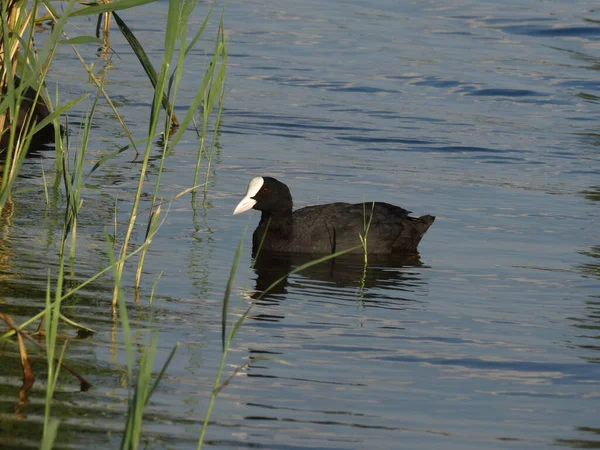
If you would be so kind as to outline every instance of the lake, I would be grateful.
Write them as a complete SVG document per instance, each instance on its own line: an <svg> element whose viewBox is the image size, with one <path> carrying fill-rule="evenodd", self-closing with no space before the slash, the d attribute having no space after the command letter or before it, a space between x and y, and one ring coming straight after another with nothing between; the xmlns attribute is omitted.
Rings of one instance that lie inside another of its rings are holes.
<svg viewBox="0 0 600 450"><path fill-rule="evenodd" d="M231 216L253 176L275 176L290 187L296 207L338 201L384 201L438 217L420 244L420 257L394 265L372 264L364 275L359 263L324 264L290 276L274 291L256 303L231 346L225 377L242 367L218 396L207 433L207 447L218 449L501 449L600 448L600 7L593 1L339 1L235 1L220 2L198 49L188 55L176 112L183 115L206 69L222 7L229 46L228 77L221 130L210 170L206 198L186 195L164 206L165 218L145 261L139 307L134 302L133 285L136 263L127 264L124 278L134 341L141 348L157 329L159 340L156 363L157 373L175 344L181 343L145 414L144 446L157 449L195 449L220 358L222 297L240 238L245 241L230 301L232 314L239 314L269 282L303 262L295 260L251 267L251 234L260 219L257 211ZM97 331L86 338L65 327L69 340L66 360L94 385L85 393L68 373L61 376L52 413L61 420L56 448L118 448L127 408L126 360L120 328L111 314L112 278L107 275L64 302L64 314ZM48 151L26 162L9 211L0 220L0 309L21 323L44 308L48 273L56 277L65 201L63 188L50 189L50 205L45 204L41 166L51 180L55 155ZM117 238L122 241L141 165L130 151L104 162L85 182L72 286L109 265L107 236L117 215ZM26 405L16 406L22 377L17 346L0 345L0 438L3 448L38 448L44 409L45 359L33 359L37 378ZM90 44L79 49L98 70L110 66L107 87L136 138L145 136L153 91L149 81L115 26L110 37L115 52L108 62ZM161 195L168 199L192 185L199 143L191 128L167 160L161 182ZM122 14L157 66L160 62L167 2L161 1ZM87 166L128 143L110 108L103 102L95 115ZM64 46L55 59L48 81L51 93L58 85L63 100L92 89L73 52ZM151 161L142 211L149 206L159 163ZM194 13L191 30L199 28L210 5L201 2ZM72 35L93 34L95 20L82 19ZM143 241L147 211L132 237L138 245ZM73 112L76 123L90 106L90 99ZM153 284L161 272L151 306L148 302Z"/></svg>

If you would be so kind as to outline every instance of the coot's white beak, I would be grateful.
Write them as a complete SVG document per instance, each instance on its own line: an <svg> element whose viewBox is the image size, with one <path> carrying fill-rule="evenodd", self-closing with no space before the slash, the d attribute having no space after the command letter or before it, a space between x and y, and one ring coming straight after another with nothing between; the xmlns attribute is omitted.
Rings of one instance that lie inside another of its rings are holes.
<svg viewBox="0 0 600 450"><path fill-rule="evenodd" d="M233 212L233 215L239 214L249 210L257 203L253 198L259 191L262 187L264 183L264 179L261 177L256 177L250 181L247 192L245 196L242 200L236 207Z"/></svg>
<svg viewBox="0 0 600 450"><path fill-rule="evenodd" d="M233 215L239 214L249 210L250 209L256 204L256 200L253 199L248 196L247 196L242 199L242 200L236 207L233 212Z"/></svg>

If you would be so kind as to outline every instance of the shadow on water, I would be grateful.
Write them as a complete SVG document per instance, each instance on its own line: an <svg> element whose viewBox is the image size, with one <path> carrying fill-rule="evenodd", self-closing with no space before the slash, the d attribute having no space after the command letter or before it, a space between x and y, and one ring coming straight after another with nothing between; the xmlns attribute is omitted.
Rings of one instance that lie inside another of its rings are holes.
<svg viewBox="0 0 600 450"><path fill-rule="evenodd" d="M581 264L578 268L581 273L586 276L593 276L600 277L600 245L594 245L588 250L580 252L581 254L593 259L587 263ZM587 189L580 192L588 201L600 201L600 186L592 186Z"/></svg>
<svg viewBox="0 0 600 450"><path fill-rule="evenodd" d="M264 252L255 259L254 269L256 274L255 292L253 298L258 299L257 304L265 306L277 304L286 298L290 286L310 298L333 298L355 301L361 307L372 307L394 309L405 309L416 300L406 298L406 293L421 289L424 283L418 270L424 266L418 254L370 256L365 268L363 255L348 254L311 266L292 276L287 276L291 271L322 256L318 255L270 252ZM252 317L257 320L279 321L283 317L264 314L259 314ZM280 281L261 297L261 294L280 279Z"/></svg>
<svg viewBox="0 0 600 450"><path fill-rule="evenodd" d="M595 439L558 439L555 441L556 445L567 446L574 448L581 449L600 449L600 428L584 427L576 427L577 431L582 432L590 433L590 437L595 437Z"/></svg>
<svg viewBox="0 0 600 450"><path fill-rule="evenodd" d="M577 346L586 352L584 358L587 362L594 363L600 363L600 344L600 296L594 289L592 295L589 295L585 302L585 309L581 316L571 318L574 322L573 326L581 330L578 340ZM587 262L577 265L576 269L584 279L600 279L600 245L594 245L588 250L579 251L579 253L589 258ZM586 199L592 201L600 201L600 186L592 186L581 193ZM600 441L597 441L595 446L586 448L600 448ZM594 353L589 354L590 351Z"/></svg>
<svg viewBox="0 0 600 450"><path fill-rule="evenodd" d="M600 186L591 186L590 188L583 191L581 193L587 200L594 201L600 201Z"/></svg>

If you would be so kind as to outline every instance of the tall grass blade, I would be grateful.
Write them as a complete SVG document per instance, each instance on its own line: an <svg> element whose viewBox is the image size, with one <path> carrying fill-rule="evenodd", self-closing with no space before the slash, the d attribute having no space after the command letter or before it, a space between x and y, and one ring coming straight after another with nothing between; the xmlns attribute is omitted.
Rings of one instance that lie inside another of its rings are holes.
<svg viewBox="0 0 600 450"><path fill-rule="evenodd" d="M146 401L145 405L146 407L152 395L158 386L159 383L166 372L166 370L170 364L174 356L180 345L179 343L176 343L170 353L168 357L156 378L155 381L148 392Z"/></svg>
<svg viewBox="0 0 600 450"><path fill-rule="evenodd" d="M198 108L201 104L206 94L205 94L207 87L213 76L217 62L221 56L225 44L220 44L217 48L217 52L213 55L209 67L204 75L199 88L196 93L184 118L180 123L179 129L171 139L170 148L174 147L182 137L193 118Z"/></svg>
<svg viewBox="0 0 600 450"><path fill-rule="evenodd" d="M201 26L196 34L187 47L184 56L187 56L190 51L194 48L197 42L203 34L206 27L212 14L212 13L215 3L213 3L209 9L209 10Z"/></svg>
<svg viewBox="0 0 600 450"><path fill-rule="evenodd" d="M61 44L75 45L80 44L92 44L90 43L102 45L102 40L92 36L77 36L79 37L72 38L68 38L60 40L56 43Z"/></svg>
<svg viewBox="0 0 600 450"><path fill-rule="evenodd" d="M107 12L112 12L125 9L128 9L154 2L156 0L118 0L108 3L98 3L83 7L71 13L71 17L75 17L89 15L98 15ZM44 3L49 1L45 0Z"/></svg>
<svg viewBox="0 0 600 450"><path fill-rule="evenodd" d="M152 136L156 131L161 100L164 95L164 89L174 49L178 27L179 10L180 5L178 0L170 0L167 21L167 27L165 33L165 45L160 73L156 84L150 116L148 135ZM149 140L146 145L139 177L138 185L132 207L116 270L119 274L119 279L123 270L125 260L126 252L133 229L137 219L138 209L142 192L152 146L152 142ZM112 303L113 312L115 309L117 298L117 287L115 286Z"/></svg>
<svg viewBox="0 0 600 450"><path fill-rule="evenodd" d="M222 333L222 350L224 353L226 346L226 336L227 316L229 303L229 299L235 277L236 272L239 262L243 248L244 240L247 230L247 225L243 233L237 248L234 258L224 294L222 312L222 319L221 323Z"/></svg>
<svg viewBox="0 0 600 450"><path fill-rule="evenodd" d="M98 159L98 160L92 167L86 175L84 179L85 180L91 175L106 162L115 157L132 148L128 143L127 145L123 146L112 152ZM146 142L149 138L145 137L135 141L135 144L140 144Z"/></svg>
<svg viewBox="0 0 600 450"><path fill-rule="evenodd" d="M112 14L115 19L115 21L121 32L128 42L134 53L142 66L154 88L156 88L158 81L157 77L158 77L157 73L155 69L142 46L133 33L120 16L113 11ZM162 100L162 104L169 115L174 117L174 112L172 107L166 94L163 93ZM167 45L165 42L165 49Z"/></svg>
<svg viewBox="0 0 600 450"><path fill-rule="evenodd" d="M127 313L126 304L122 291L121 284L121 273L118 269L119 265L119 261L116 259L110 244L110 239L107 235L108 251L111 264L110 268L113 269L113 272L115 280L115 290L117 298L119 316L121 321L124 344L127 358L128 380L132 381L133 353L133 346L131 337L129 321ZM115 311L113 307L113 314Z"/></svg>
<svg viewBox="0 0 600 450"><path fill-rule="evenodd" d="M50 450L53 448L56 437L58 432L59 420L53 418L48 422L47 429L46 433L43 435L40 447L40 450Z"/></svg>
<svg viewBox="0 0 600 450"><path fill-rule="evenodd" d="M139 258L138 268L136 272L135 287L138 288L140 283L142 272L143 265L147 251L152 241L152 238L156 232L161 211L161 206L159 205L156 210L151 210L146 232L144 243L146 244L140 254L140 260Z"/></svg>

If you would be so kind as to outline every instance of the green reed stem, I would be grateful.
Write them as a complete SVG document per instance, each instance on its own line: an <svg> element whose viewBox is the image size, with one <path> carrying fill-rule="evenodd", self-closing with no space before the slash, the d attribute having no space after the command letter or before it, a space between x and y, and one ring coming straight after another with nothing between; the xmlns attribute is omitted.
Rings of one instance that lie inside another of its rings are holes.
<svg viewBox="0 0 600 450"><path fill-rule="evenodd" d="M197 449L200 450L202 447L208 424L216 398L221 377L224 368L229 346L233 337L231 334L233 332L233 328L230 329L230 335L227 339L225 338L229 300L235 276L236 271L241 255L243 248L244 240L247 229L246 226L239 243L234 258L230 274L224 294L222 316L222 355L208 406L198 442Z"/></svg>
<svg viewBox="0 0 600 450"><path fill-rule="evenodd" d="M368 235L370 227L372 222L374 207L374 202L372 202L372 206L371 211L368 222L366 218L367 217L366 210L366 203L363 202L363 234L359 234L359 238L362 244L364 260L363 261L363 269L359 287L359 301L361 301L363 296L365 282L367 273L368 263Z"/></svg>
<svg viewBox="0 0 600 450"><path fill-rule="evenodd" d="M228 52L227 45L222 49L222 56L221 65L213 83L209 96L208 109L205 106L204 117L204 123L208 123L208 116L212 111L218 95L218 108L213 131L213 138L211 142L210 151L206 152L207 160L207 166L205 172L205 178L204 195L206 196L212 159L215 147L218 137L218 132L220 125L224 100L226 77L227 60ZM225 43L225 38L223 20L221 16L220 32L221 36L221 41Z"/></svg>
<svg viewBox="0 0 600 450"><path fill-rule="evenodd" d="M228 335L226 330L230 296L237 268L242 252L245 235L247 231L247 226L242 235L235 254L227 284L224 294L222 313L222 355L213 386L209 402L198 441L197 449L200 450L204 442L207 428L217 395L220 393L225 385L220 383L227 356L228 351L233 340L240 328L256 302L260 300L275 287L285 280L288 276L299 272L312 266L337 257L360 248L360 245L346 250L331 254L304 264L296 268L274 282L254 300L235 323L230 327Z"/></svg>
<svg viewBox="0 0 600 450"><path fill-rule="evenodd" d="M170 0L167 18L167 24L165 34L163 58L160 73L157 80L151 111L148 132L147 134L148 138L140 171L138 185L132 206L127 228L121 250L116 269L120 278L122 274L124 267L126 252L137 217L139 204L153 143L151 139L155 134L159 117L159 113L169 69L173 54L177 36L178 21L180 4L178 0ZM113 293L112 308L115 312L118 295L119 286L116 285Z"/></svg>
<svg viewBox="0 0 600 450"><path fill-rule="evenodd" d="M189 16L193 10L188 8L182 7L179 11L179 17L178 21L181 25L178 29L177 40L179 43L179 56L178 63L173 73L169 78L169 92L165 99L163 99L163 104L168 104L167 111L164 123L162 152L153 196L151 206L149 210L148 225L146 231L145 241L148 237L153 223L158 217L158 213L155 209L158 198L161 178L169 146L168 136L172 133L174 111L169 104L175 104L176 97L183 70L183 58L185 53L184 49L186 44L187 27ZM135 288L139 288L145 258L148 247L141 252L136 273ZM172 91L171 103L169 103L169 97ZM171 91L173 80L175 84L173 90ZM173 42L174 47L176 42Z"/></svg>

